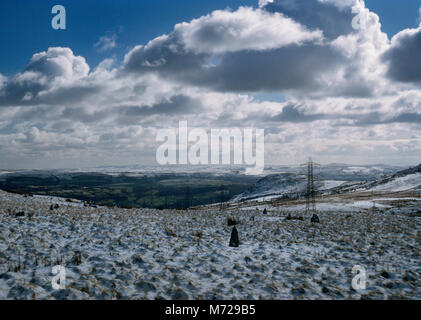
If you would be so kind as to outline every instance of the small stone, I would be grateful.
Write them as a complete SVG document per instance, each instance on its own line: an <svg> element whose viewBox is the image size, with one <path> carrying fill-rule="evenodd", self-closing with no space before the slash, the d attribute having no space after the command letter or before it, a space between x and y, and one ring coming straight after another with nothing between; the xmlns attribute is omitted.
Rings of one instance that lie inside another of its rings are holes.
<svg viewBox="0 0 421 320"><path fill-rule="evenodd" d="M152 283L145 281L141 280L136 284L137 288L138 288L146 292L152 291L156 291L156 287Z"/></svg>
<svg viewBox="0 0 421 320"><path fill-rule="evenodd" d="M322 289L322 293L327 294L331 293L330 292L330 291L327 287L323 286Z"/></svg>
<svg viewBox="0 0 421 320"><path fill-rule="evenodd" d="M320 223L320 222L319 218L317 214L313 214L312 219L311 217L311 222L314 223Z"/></svg>
<svg viewBox="0 0 421 320"><path fill-rule="evenodd" d="M408 272L403 276L403 280L406 282L411 282L416 281L416 277L415 277L409 273Z"/></svg>
<svg viewBox="0 0 421 320"><path fill-rule="evenodd" d="M175 300L188 300L189 298L188 294L181 289L179 288L177 288L174 292L172 298Z"/></svg>
<svg viewBox="0 0 421 320"><path fill-rule="evenodd" d="M71 260L71 263L75 265L79 265L82 264L82 255L80 251L75 251L73 256Z"/></svg>
<svg viewBox="0 0 421 320"><path fill-rule="evenodd" d="M25 212L24 211L20 211L16 213L15 216L16 217L21 217L25 215Z"/></svg>
<svg viewBox="0 0 421 320"><path fill-rule="evenodd" d="M143 260L141 255L139 254L134 254L131 259L132 259L132 262L139 265L143 265L144 264L144 260Z"/></svg>
<svg viewBox="0 0 421 320"><path fill-rule="evenodd" d="M384 278L389 279L390 278L390 274L386 271L382 271L380 275Z"/></svg>

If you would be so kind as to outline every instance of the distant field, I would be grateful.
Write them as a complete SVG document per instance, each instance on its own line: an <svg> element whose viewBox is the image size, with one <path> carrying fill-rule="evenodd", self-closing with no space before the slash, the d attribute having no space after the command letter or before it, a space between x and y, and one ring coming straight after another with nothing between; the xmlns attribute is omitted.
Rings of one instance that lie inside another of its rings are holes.
<svg viewBox="0 0 421 320"><path fill-rule="evenodd" d="M177 174L157 174L150 176L140 176L112 175L93 173L68 173L70 174L50 175L24 175L10 176L0 182L0 188L6 190L25 193L57 196L67 198L73 198L92 202L103 205L140 208L184 209L189 207L227 201L235 195L243 192L252 186L257 178L240 175L228 175L218 176L210 174L191 175Z"/></svg>

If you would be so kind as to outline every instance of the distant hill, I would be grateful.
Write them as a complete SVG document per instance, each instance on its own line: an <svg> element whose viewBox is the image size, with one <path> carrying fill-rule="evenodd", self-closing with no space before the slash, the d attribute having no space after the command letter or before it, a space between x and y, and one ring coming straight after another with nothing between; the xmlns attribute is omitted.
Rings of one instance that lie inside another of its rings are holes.
<svg viewBox="0 0 421 320"><path fill-rule="evenodd" d="M348 191L368 183L372 183L390 176L394 174L398 170L402 170L401 167L382 165L365 165L361 166L341 164L336 163L323 166L321 169L315 168L316 188L320 193L330 193L330 189L338 192L343 189ZM281 198L295 198L298 194L304 197L306 190L306 168L284 168L285 172L268 175L260 179L251 187L246 191L234 197L231 201L246 201L258 199Z"/></svg>
<svg viewBox="0 0 421 320"><path fill-rule="evenodd" d="M342 193L356 191L381 191L396 192L412 190L421 190L421 163L420 165L403 170L397 172L388 176L377 180L372 182L361 183L357 184L351 184L340 186L331 190L336 193Z"/></svg>

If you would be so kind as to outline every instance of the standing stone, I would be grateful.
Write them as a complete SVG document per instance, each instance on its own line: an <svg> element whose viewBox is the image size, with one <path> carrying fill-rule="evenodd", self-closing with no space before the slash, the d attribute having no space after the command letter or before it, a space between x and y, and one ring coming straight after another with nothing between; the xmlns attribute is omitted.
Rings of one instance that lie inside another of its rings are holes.
<svg viewBox="0 0 421 320"><path fill-rule="evenodd" d="M232 230L232 231L229 244L230 247L238 247L239 245L239 241L238 232L235 226L234 226Z"/></svg>
<svg viewBox="0 0 421 320"><path fill-rule="evenodd" d="M313 214L312 219L311 217L311 222L314 223L320 223L319 216L318 218L317 214Z"/></svg>
<svg viewBox="0 0 421 320"><path fill-rule="evenodd" d="M267 214L267 210L268 209L264 208L263 213L265 216Z"/></svg>

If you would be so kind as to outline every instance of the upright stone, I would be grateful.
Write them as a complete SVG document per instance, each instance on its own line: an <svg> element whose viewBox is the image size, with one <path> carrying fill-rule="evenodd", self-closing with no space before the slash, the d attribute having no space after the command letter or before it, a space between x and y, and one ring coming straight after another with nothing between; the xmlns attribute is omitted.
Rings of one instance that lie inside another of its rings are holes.
<svg viewBox="0 0 421 320"><path fill-rule="evenodd" d="M267 210L268 209L264 208L263 213L265 216L267 214Z"/></svg>
<svg viewBox="0 0 421 320"><path fill-rule="evenodd" d="M311 217L311 222L314 223L319 223L320 221L318 216L316 215L318 214L313 214L312 219Z"/></svg>
<svg viewBox="0 0 421 320"><path fill-rule="evenodd" d="M238 247L239 245L239 241L238 232L235 226L234 226L232 230L232 231L229 244L230 247Z"/></svg>

